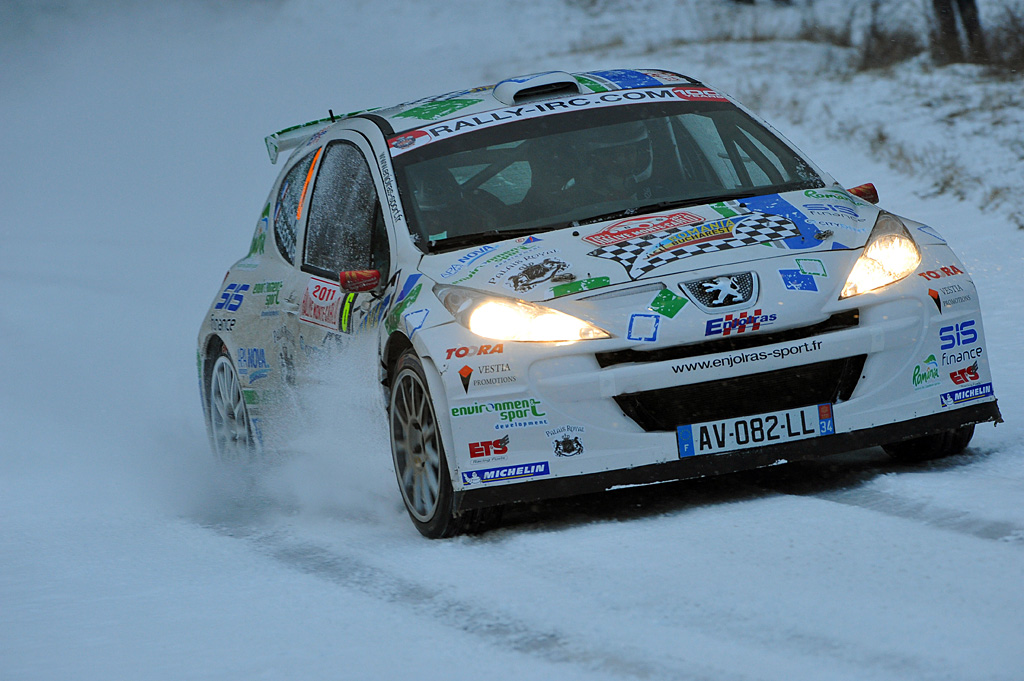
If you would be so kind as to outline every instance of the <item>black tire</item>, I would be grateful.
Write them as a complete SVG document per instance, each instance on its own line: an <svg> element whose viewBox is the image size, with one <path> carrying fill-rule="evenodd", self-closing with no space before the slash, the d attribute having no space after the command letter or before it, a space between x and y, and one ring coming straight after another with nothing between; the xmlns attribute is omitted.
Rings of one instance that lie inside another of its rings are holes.
<svg viewBox="0 0 1024 681"><path fill-rule="evenodd" d="M251 463L254 456L254 444L249 416L237 371L226 349L222 347L221 351L215 358L208 385L209 431L212 450L217 459L223 463L234 465Z"/></svg>
<svg viewBox="0 0 1024 681"><path fill-rule="evenodd" d="M915 438L882 446L887 454L895 460L907 463L915 463L947 457L963 452L973 437L975 425L971 424L956 429Z"/></svg>
<svg viewBox="0 0 1024 681"><path fill-rule="evenodd" d="M454 494L442 440L422 363L412 349L406 349L399 357L394 367L391 383L389 407L389 428L395 472L401 494L410 517L419 532L430 539L454 536L464 530L464 519L454 514Z"/></svg>

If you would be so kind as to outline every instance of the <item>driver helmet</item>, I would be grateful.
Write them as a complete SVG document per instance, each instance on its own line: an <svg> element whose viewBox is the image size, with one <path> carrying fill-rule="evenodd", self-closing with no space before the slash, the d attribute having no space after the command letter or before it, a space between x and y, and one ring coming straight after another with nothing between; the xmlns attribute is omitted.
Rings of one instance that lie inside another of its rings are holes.
<svg viewBox="0 0 1024 681"><path fill-rule="evenodd" d="M594 131L599 134L594 138L585 142L583 147L584 165L596 183L616 192L632 192L638 184L645 182L651 177L653 163L652 148L647 127L643 121L634 121L610 126L606 126Z"/></svg>

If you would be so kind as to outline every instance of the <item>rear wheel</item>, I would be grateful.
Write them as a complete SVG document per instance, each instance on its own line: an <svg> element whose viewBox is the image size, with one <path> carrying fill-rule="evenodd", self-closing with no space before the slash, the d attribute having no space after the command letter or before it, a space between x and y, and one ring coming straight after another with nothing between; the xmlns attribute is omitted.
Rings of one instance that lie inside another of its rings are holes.
<svg viewBox="0 0 1024 681"><path fill-rule="evenodd" d="M421 361L411 349L406 349L397 360L391 385L389 424L394 465L399 487L407 510L417 529L428 538L448 537L459 533L463 528L463 524L453 511L454 494L439 428Z"/></svg>
<svg viewBox="0 0 1024 681"><path fill-rule="evenodd" d="M225 353L220 353L215 361L210 380L209 395L212 446L215 454L219 460L228 463L243 463L251 460L253 444L248 415L238 376L229 356Z"/></svg>
<svg viewBox="0 0 1024 681"><path fill-rule="evenodd" d="M971 424L953 430L937 433L883 446L887 454L894 459L903 462L912 463L938 459L961 453L970 442L973 436L975 426Z"/></svg>

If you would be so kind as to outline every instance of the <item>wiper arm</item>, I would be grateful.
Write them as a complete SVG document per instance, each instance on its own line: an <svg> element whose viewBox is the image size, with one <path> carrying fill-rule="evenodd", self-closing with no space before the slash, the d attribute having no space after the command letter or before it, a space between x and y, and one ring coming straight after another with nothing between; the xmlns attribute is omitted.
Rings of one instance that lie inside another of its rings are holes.
<svg viewBox="0 0 1024 681"><path fill-rule="evenodd" d="M637 207L633 207L591 217L569 223L569 226L594 224L593 223L658 212L674 208L679 208L698 205L711 204L729 200L748 198L759 195L761 193L748 191L736 192L708 197L698 197L660 202Z"/></svg>
<svg viewBox="0 0 1024 681"><path fill-rule="evenodd" d="M523 236L527 236L544 232L551 231L555 227L542 227L538 228L526 228L506 230L488 230L471 234L459 235L429 242L429 251L433 253L441 249L452 250L468 246L490 243Z"/></svg>

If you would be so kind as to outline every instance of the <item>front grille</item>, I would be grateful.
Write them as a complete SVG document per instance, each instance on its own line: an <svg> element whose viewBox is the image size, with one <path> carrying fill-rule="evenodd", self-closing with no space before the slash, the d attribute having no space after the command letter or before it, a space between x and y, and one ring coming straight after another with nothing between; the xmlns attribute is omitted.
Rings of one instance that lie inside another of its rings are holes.
<svg viewBox="0 0 1024 681"><path fill-rule="evenodd" d="M817 404L842 402L850 398L861 376L867 355L815 363L792 368L702 383L620 395L614 398L624 412L646 431L673 431L679 425L726 419Z"/></svg>
<svg viewBox="0 0 1024 681"><path fill-rule="evenodd" d="M707 310L719 309L723 311L746 304L756 295L756 279L753 273L748 272L705 278L686 282L682 284L688 297L699 306ZM723 280L727 280L726 286L731 285L730 290L722 291Z"/></svg>
<svg viewBox="0 0 1024 681"><path fill-rule="evenodd" d="M692 344L646 351L629 349L595 354L601 368L621 364L666 361L717 353L729 352L778 343L788 342L840 330L857 327L859 322L859 310L855 309L832 315L827 319L815 325L771 333L759 333L748 335L740 335Z"/></svg>

